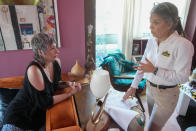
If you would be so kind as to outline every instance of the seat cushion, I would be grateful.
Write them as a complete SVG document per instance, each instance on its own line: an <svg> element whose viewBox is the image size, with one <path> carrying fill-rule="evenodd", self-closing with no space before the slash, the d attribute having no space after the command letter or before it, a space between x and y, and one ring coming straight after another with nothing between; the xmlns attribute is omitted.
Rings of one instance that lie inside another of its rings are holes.
<svg viewBox="0 0 196 131"><path fill-rule="evenodd" d="M136 69L135 71L133 65L138 65L138 64L125 59L125 58L124 54L120 53L111 53L113 54L108 54L104 59L104 60L100 66L102 66L102 68L108 70L110 74L111 78L111 82L114 88L120 91L126 91L130 86L133 81L133 77L132 79L131 77L136 74ZM143 80L139 83L138 87L143 90L145 87L145 80ZM122 74L130 77L129 79L127 78L122 78ZM117 77L120 76L121 78Z"/></svg>
<svg viewBox="0 0 196 131"><path fill-rule="evenodd" d="M3 119L6 112L7 108L9 104L10 103L17 93L19 89L14 89L0 88L0 131L3 125Z"/></svg>
<svg viewBox="0 0 196 131"><path fill-rule="evenodd" d="M122 73L132 71L134 70L133 66L135 65L139 65L135 63L125 59L125 58L124 54L120 53L111 53L113 54L109 54L103 59L105 60L101 63L100 67L101 65L102 67L106 65L109 65L107 66L111 69L110 70L111 75L120 75L120 73Z"/></svg>
<svg viewBox="0 0 196 131"><path fill-rule="evenodd" d="M108 64L108 66L110 70L110 75L120 75L121 71L120 67L118 63L114 57L109 57L107 58Z"/></svg>

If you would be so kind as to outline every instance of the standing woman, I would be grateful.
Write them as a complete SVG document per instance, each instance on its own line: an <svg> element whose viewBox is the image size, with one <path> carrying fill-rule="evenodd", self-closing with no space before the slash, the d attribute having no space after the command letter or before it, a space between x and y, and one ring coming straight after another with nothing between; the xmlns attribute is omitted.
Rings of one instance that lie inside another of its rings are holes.
<svg viewBox="0 0 196 131"><path fill-rule="evenodd" d="M141 81L144 75L147 80L146 86L147 88L147 101L150 118L148 125L148 131L160 131L167 121L172 114L176 106L178 100L179 94L179 89L178 84L181 84L187 82L190 74L191 68L192 58L194 53L194 49L192 43L183 37L183 31L178 13L177 7L173 3L166 2L155 5L151 11L150 22L150 28L153 38L148 41L142 60L138 63L136 76L131 86L123 97L123 101L127 99L129 95L134 95L140 81Z"/></svg>
<svg viewBox="0 0 196 131"><path fill-rule="evenodd" d="M26 130L31 131L45 131L46 110L50 108L55 104L60 102L66 99L81 90L81 85L77 83L69 83L71 87L71 92L58 95L54 95L55 91L59 86L59 82L61 79L61 74L60 59L56 57L59 53L59 51L56 47L56 44L53 38L48 35L44 33L39 33L33 37L31 42L34 54L34 59L27 67L23 83L23 88L19 90L19 91L15 97L11 102L8 107L7 111L4 118L2 131L22 131Z"/></svg>

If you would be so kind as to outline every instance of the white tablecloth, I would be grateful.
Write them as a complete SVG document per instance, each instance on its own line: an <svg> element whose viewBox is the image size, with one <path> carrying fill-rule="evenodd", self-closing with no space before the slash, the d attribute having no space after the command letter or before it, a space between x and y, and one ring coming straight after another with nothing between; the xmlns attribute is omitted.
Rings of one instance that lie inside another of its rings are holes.
<svg viewBox="0 0 196 131"><path fill-rule="evenodd" d="M109 92L109 94L106 103L105 107L105 111L112 117L115 122L119 124L120 127L126 131L127 129L129 124L134 117L138 114L140 114L137 112L129 109L134 106L137 106L137 100L136 98L125 100L127 101L122 101L122 97L124 96L125 92L120 92L111 88Z"/></svg>

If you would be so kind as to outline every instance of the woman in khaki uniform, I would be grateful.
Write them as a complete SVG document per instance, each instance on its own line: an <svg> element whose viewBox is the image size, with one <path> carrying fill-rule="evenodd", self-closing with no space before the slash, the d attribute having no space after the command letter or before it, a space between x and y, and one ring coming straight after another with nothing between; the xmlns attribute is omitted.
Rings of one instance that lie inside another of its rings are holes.
<svg viewBox="0 0 196 131"><path fill-rule="evenodd" d="M183 37L183 31L178 13L177 7L173 3L165 2L155 5L151 11L150 22L150 28L153 38L149 39L142 59L138 66L136 66L137 71L136 76L131 86L126 93L123 98L124 101L131 95L133 96L138 85L144 76L147 80L146 86L147 88L147 101L150 118L148 125L148 131L160 131L167 121L172 114L176 106L178 99L179 93L179 89L178 84L186 83L190 74L192 59L194 53L194 49L192 43Z"/></svg>

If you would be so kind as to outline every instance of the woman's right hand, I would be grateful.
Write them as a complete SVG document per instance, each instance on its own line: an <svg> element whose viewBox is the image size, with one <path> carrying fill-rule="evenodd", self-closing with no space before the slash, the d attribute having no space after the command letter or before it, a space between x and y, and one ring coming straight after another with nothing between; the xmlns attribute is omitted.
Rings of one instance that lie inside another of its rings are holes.
<svg viewBox="0 0 196 131"><path fill-rule="evenodd" d="M70 91L62 94L54 95L53 97L53 101L54 99L53 104L54 104L58 103L68 98L81 90L81 84L76 82L68 82L68 84L70 87Z"/></svg>
<svg viewBox="0 0 196 131"><path fill-rule="evenodd" d="M130 87L127 91L123 97L123 101L127 100L129 97L129 96L134 97L135 96L136 88Z"/></svg>
<svg viewBox="0 0 196 131"><path fill-rule="evenodd" d="M70 92L72 95L80 91L81 89L81 84L76 82L69 82L69 86L71 87L71 91Z"/></svg>

